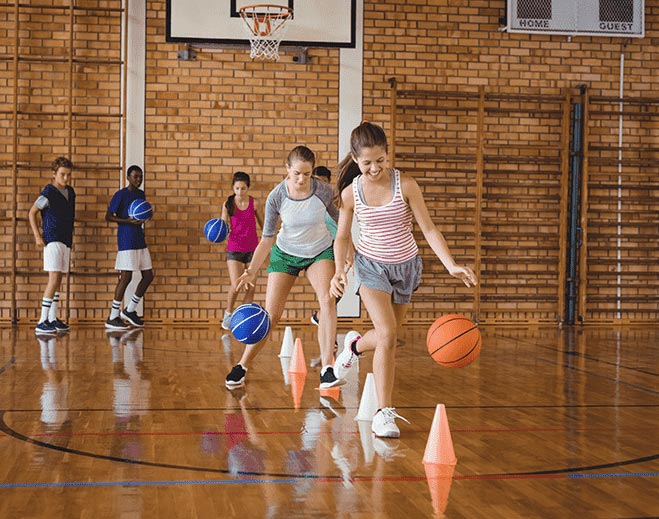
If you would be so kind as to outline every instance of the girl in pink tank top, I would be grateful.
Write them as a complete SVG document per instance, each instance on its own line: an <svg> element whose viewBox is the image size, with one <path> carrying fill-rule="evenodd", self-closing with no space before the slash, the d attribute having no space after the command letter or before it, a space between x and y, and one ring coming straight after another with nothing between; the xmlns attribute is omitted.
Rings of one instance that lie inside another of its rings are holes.
<svg viewBox="0 0 659 519"><path fill-rule="evenodd" d="M262 229L263 221L260 205L248 194L250 185L250 178L248 174L240 171L233 174L232 185L233 194L224 202L221 217L229 226L229 234L226 251L227 257L227 265L231 283L227 295L227 304L222 321L222 329L229 330L231 317L237 298L236 288L238 279L252 259L253 252L258 244L258 238L256 228L256 222ZM252 302L254 295L254 286L244 293L244 303Z"/></svg>
<svg viewBox="0 0 659 519"><path fill-rule="evenodd" d="M347 281L344 265L350 239L353 216L357 217L361 229L354 264L358 291L365 305L374 327L363 334L353 331L347 332L342 352L336 358L334 369L337 377L343 378L356 363L357 357L367 351L374 351L373 370L378 398L378 410L374 415L371 427L377 437L396 438L401 434L394 420L402 417L396 413L392 400L394 380L397 333L404 320L412 292L419 286L421 275L421 261L412 231L412 218L414 218L431 248L451 275L461 280L468 286L474 286L478 279L470 267L457 265L442 234L432 222L421 191L415 180L389 168L386 135L381 127L365 122L352 131L350 153L339 165L338 185L340 214L334 246L335 266L336 271L331 283L331 296L342 297Z"/></svg>

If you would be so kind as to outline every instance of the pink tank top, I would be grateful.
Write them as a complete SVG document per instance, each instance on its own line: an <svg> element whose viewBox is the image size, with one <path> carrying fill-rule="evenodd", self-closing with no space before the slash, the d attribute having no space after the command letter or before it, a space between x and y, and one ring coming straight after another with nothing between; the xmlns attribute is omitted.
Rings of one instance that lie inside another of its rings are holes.
<svg viewBox="0 0 659 519"><path fill-rule="evenodd" d="M412 211L403 198L400 179L400 171L392 170L393 199L387 204L382 206L369 206L364 203L361 191L362 175L358 176L353 182L354 212L359 222L360 232L357 251L365 257L379 262L392 264L404 262L413 258L418 254L418 247L412 233Z"/></svg>
<svg viewBox="0 0 659 519"><path fill-rule="evenodd" d="M235 205L233 214L230 219L231 229L227 243L227 251L236 252L254 252L258 243L258 238L256 230L256 220L254 208L254 200L250 195L248 205L245 210L241 210Z"/></svg>

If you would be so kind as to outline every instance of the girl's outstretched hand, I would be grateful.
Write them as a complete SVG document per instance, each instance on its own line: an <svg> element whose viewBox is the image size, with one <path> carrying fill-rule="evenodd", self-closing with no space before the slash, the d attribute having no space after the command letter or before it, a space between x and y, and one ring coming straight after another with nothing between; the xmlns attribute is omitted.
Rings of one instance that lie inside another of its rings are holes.
<svg viewBox="0 0 659 519"><path fill-rule="evenodd" d="M449 270L450 275L463 281L463 283L468 287L476 286L478 282L475 274L471 268L466 266L460 266L456 265L454 268Z"/></svg>
<svg viewBox="0 0 659 519"><path fill-rule="evenodd" d="M332 277L330 285L330 293L333 297L340 298L343 294L345 290L347 283L347 277L345 272L338 272Z"/></svg>
<svg viewBox="0 0 659 519"><path fill-rule="evenodd" d="M238 278L236 288L236 292L243 290L247 290L255 285L255 281L256 275L248 270L246 269L240 277Z"/></svg>

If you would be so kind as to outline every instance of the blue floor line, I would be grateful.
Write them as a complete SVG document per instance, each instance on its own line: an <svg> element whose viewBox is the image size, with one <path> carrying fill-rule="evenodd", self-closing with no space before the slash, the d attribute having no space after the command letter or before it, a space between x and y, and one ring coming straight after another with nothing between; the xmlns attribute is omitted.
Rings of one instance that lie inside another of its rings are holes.
<svg viewBox="0 0 659 519"><path fill-rule="evenodd" d="M0 484L0 489L33 488L51 488L74 487L128 487L151 486L192 485L256 484L265 484L278 483L291 484L299 481L296 479L240 479L238 480L193 480L129 481L105 482L64 482L42 483L8 483Z"/></svg>
<svg viewBox="0 0 659 519"><path fill-rule="evenodd" d="M659 472L631 472L629 473L575 473L566 475L569 478L608 478L631 477L659 477Z"/></svg>

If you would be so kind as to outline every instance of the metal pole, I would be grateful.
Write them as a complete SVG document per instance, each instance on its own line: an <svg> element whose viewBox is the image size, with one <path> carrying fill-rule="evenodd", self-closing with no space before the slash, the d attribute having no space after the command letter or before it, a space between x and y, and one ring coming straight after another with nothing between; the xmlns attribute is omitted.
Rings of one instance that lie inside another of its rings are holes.
<svg viewBox="0 0 659 519"><path fill-rule="evenodd" d="M617 190L617 244L616 285L616 318L621 320L622 290L622 155L623 133L623 107L624 85L624 66L625 56L623 51L620 57L619 86L619 96L620 100L619 104L618 137L618 167Z"/></svg>
<svg viewBox="0 0 659 519"><path fill-rule="evenodd" d="M577 290L578 282L577 271L580 231L579 225L580 213L580 198L581 168L583 153L582 143L583 125L583 96L586 87L581 85L582 100L574 104L572 126L571 172L570 187L570 201L568 217L569 221L568 236L566 292L566 301L565 320L566 324L574 324L576 316Z"/></svg>
<svg viewBox="0 0 659 519"><path fill-rule="evenodd" d="M589 108L589 95L586 87L582 87L583 118L582 127L582 134L583 138L582 147L581 185L580 208L580 212L579 219L580 223L579 260L579 268L578 272L579 280L578 286L579 300L577 319L581 322L585 320L587 313L588 248L588 228L587 224L588 208L588 198L589 192L588 188L589 176L589 155L588 151L589 141L589 130L588 126Z"/></svg>
<svg viewBox="0 0 659 519"><path fill-rule="evenodd" d="M559 323L562 324L565 311L566 260L567 236L567 222L569 191L570 141L569 137L570 127L570 120L571 100L570 91L566 89L565 96L562 106L561 133L561 170L560 193L560 213L559 232L558 299L558 311Z"/></svg>

